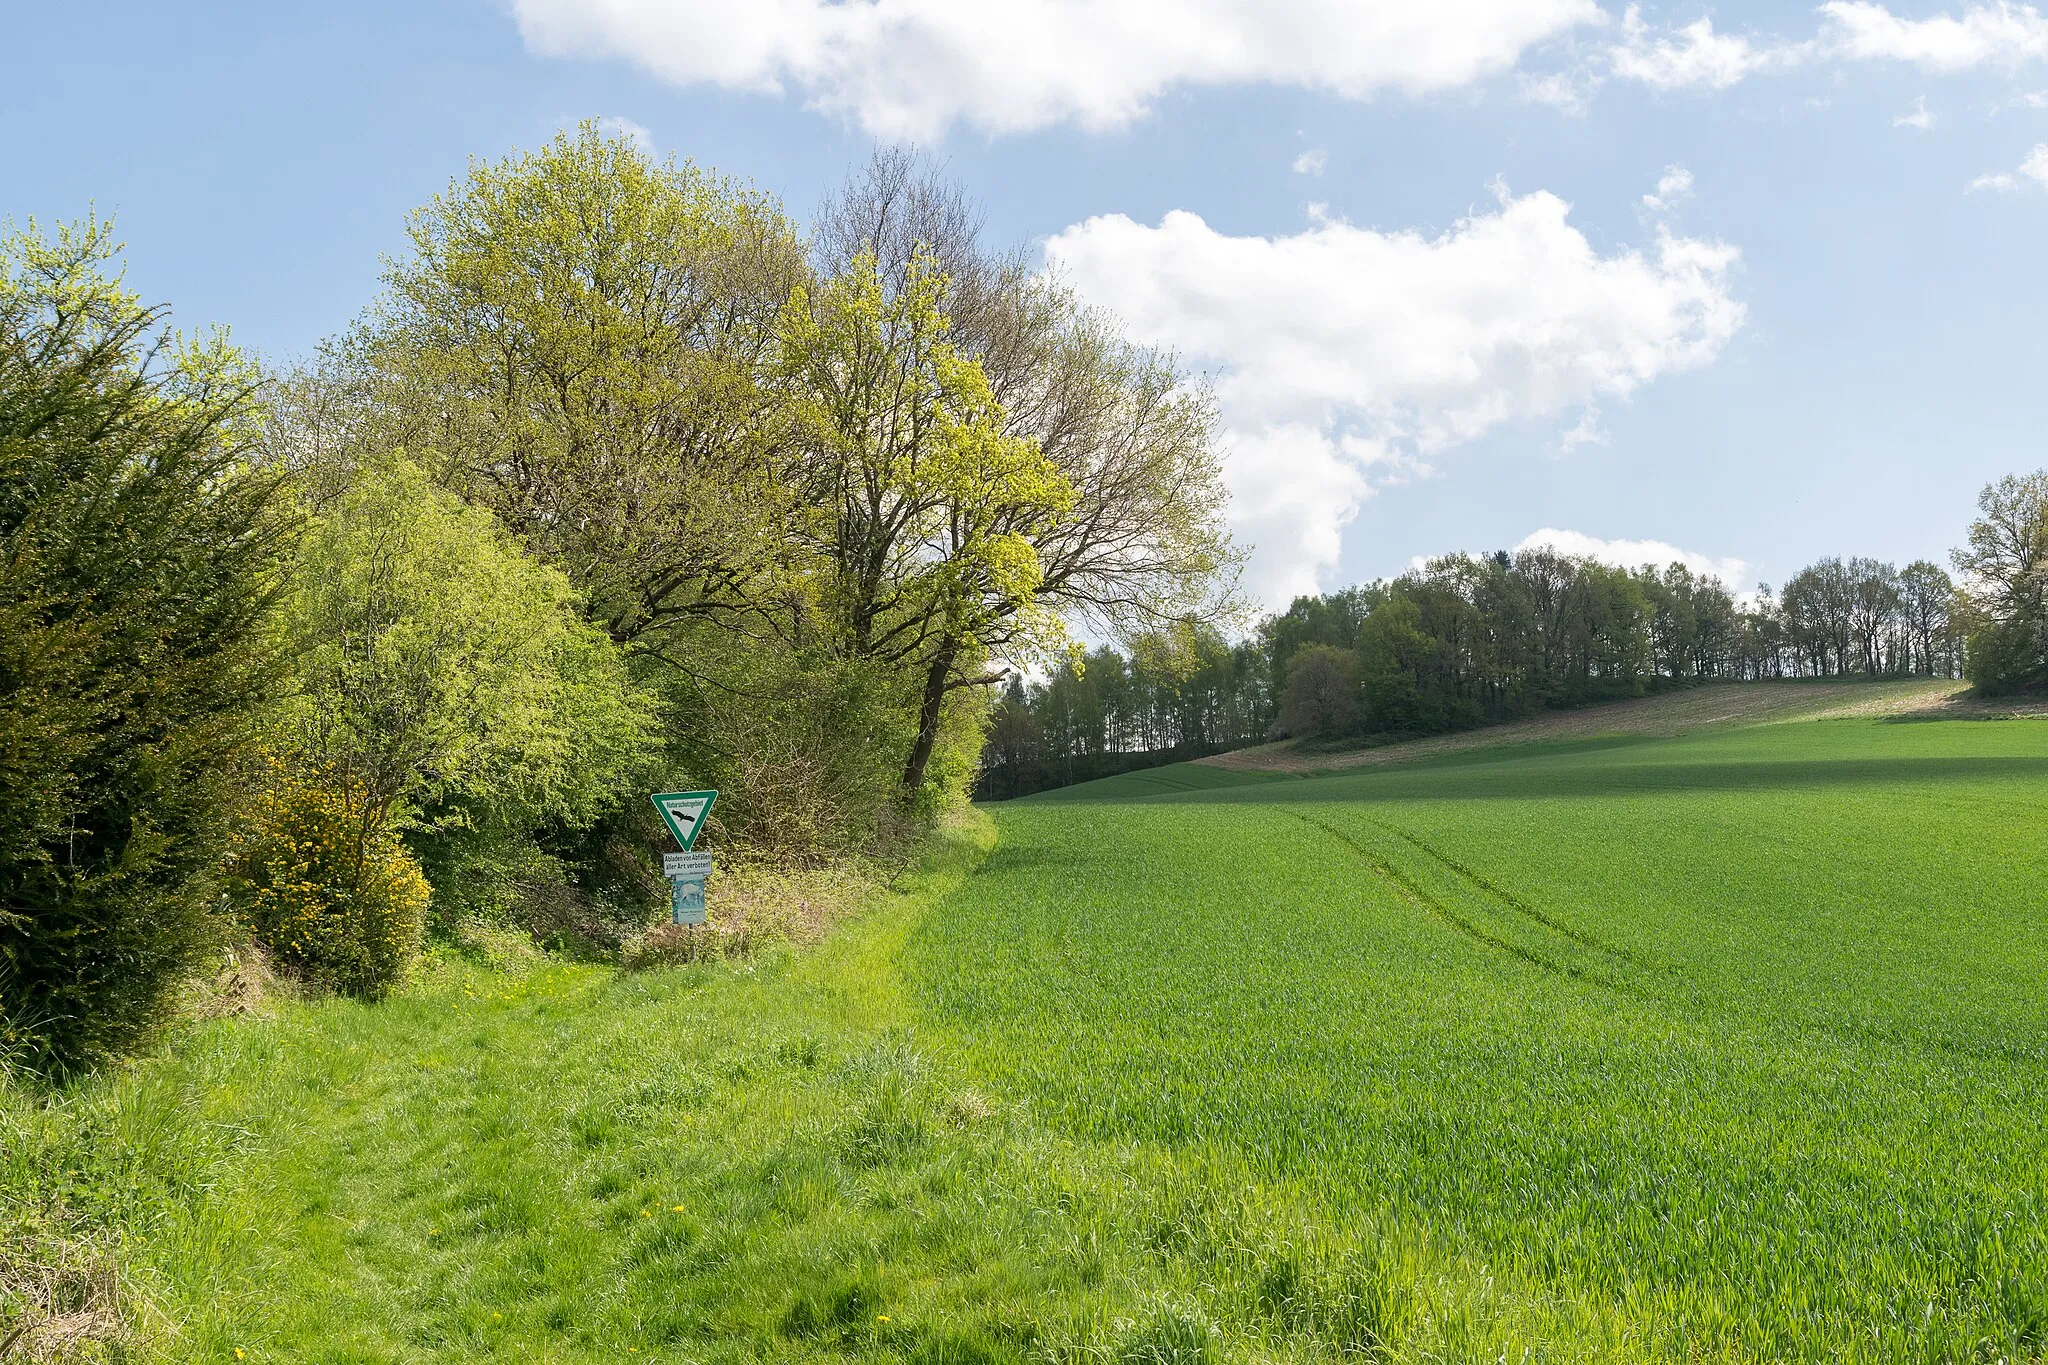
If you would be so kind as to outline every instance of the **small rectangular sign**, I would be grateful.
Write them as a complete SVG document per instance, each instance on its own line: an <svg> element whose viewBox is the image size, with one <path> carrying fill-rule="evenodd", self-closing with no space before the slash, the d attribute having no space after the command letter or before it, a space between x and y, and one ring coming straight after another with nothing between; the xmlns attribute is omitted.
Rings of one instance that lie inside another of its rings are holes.
<svg viewBox="0 0 2048 1365"><path fill-rule="evenodd" d="M678 878L672 881L672 921L677 924L699 925L707 923L704 882L701 878Z"/></svg>
<svg viewBox="0 0 2048 1365"><path fill-rule="evenodd" d="M663 855L663 875L668 878L693 877L701 879L708 876L713 867L713 855L709 853L669 853Z"/></svg>

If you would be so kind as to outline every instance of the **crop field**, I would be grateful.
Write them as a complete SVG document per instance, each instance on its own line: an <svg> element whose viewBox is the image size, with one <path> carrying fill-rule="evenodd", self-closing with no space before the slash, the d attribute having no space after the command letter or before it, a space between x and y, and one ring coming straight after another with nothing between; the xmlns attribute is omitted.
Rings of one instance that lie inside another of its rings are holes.
<svg viewBox="0 0 2048 1365"><path fill-rule="evenodd" d="M1226 1160L1326 1231L1366 1227L1399 1268L1378 1264L1375 1337L1391 1346L1467 1311L1662 1357L2040 1358L2048 1336L2048 726L2036 721L1895 723L1864 720L1775 725L1663 741L1600 741L1473 753L1378 772L1119 800L1123 778L1001 810L1002 842L981 875L924 922L909 971L925 1009L952 1029L977 1072L1065 1130ZM1184 1241L1216 1255L1246 1237L1229 1192L1193 1199ZM1302 1252L1267 1251L1268 1300L1312 1279Z"/></svg>
<svg viewBox="0 0 2048 1365"><path fill-rule="evenodd" d="M41 1103L0 1089L0 1196L12 1276L112 1262L147 1331L132 1357L229 1362L413 1360L1071 1362L1714 1360L2042 1361L2048 1346L2048 722L1858 719L1486 748L1323 778L1161 769L993 808L954 834L932 868L810 951L635 975L515 953L449 956L384 1005L294 1001L188 1028L158 1058Z"/></svg>

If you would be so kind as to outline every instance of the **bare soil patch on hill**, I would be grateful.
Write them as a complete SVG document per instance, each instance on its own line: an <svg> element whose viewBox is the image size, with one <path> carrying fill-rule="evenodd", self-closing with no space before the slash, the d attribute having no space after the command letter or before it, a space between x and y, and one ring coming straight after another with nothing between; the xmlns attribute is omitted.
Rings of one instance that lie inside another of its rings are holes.
<svg viewBox="0 0 2048 1365"><path fill-rule="evenodd" d="M1708 729L1837 717L1886 717L1938 719L1992 719L2013 716L2048 715L2048 702L2041 699L1985 699L1968 696L1969 683L1948 679L1918 679L1906 681L1796 681L1713 684L1662 695L1550 713L1508 723L1425 738L1389 741L1347 750L1322 749L1290 739L1195 760L1227 769L1300 773L1341 771L1493 746L1620 736L1667 737Z"/></svg>

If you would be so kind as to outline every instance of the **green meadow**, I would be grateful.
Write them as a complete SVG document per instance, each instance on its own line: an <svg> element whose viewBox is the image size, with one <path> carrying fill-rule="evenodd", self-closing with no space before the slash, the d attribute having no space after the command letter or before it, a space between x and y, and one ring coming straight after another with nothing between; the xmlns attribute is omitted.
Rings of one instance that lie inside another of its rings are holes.
<svg viewBox="0 0 2048 1365"><path fill-rule="evenodd" d="M2048 1345L2048 722L1850 719L1488 748L1324 778L1166 768L998 806L956 825L921 872L813 951L634 975L515 953L444 955L389 1003L290 1003L185 1029L159 1058L41 1102L17 1089L0 1110L7 1216L51 1246L120 1265L139 1355L209 1360L802 1360L1211 1362L1269 1360L2043 1360Z"/></svg>

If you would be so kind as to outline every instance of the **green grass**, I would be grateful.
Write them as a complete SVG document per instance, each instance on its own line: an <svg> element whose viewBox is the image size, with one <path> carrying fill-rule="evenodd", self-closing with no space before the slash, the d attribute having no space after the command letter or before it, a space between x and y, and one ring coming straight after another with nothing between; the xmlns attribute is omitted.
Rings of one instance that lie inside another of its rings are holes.
<svg viewBox="0 0 2048 1365"><path fill-rule="evenodd" d="M446 958L404 997L374 1008L332 1001L192 1028L158 1059L44 1102L0 1092L0 1270L61 1239L127 1265L135 1300L163 1314L132 1352L207 1360L392 1361L448 1358L1161 1362L1259 1360L2042 1360L2048 1351L2048 724L1833 720L1634 740L1574 740L1465 752L1350 775L1160 790L1161 769L993 808L943 847L929 870L811 953L634 976L545 960L496 968Z"/></svg>
<svg viewBox="0 0 2048 1365"><path fill-rule="evenodd" d="M1227 1153L1317 1218L1490 1270L1622 1349L1673 1358L1726 1351L1762 1358L1967 1359L1980 1350L2038 1359L2048 1338L2048 926L2042 869L2048 866L2048 727L2034 722L1918 724L1832 721L1662 741L1573 743L1125 804L1002 809L1002 843L981 876L924 922L909 958L923 1008L950 1027L975 1071L1049 1123L1089 1136Z"/></svg>

